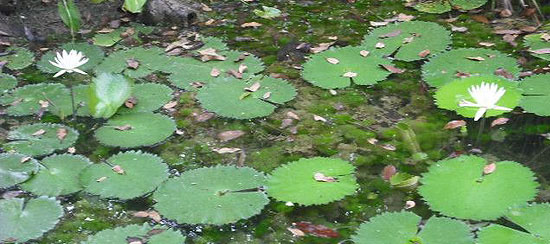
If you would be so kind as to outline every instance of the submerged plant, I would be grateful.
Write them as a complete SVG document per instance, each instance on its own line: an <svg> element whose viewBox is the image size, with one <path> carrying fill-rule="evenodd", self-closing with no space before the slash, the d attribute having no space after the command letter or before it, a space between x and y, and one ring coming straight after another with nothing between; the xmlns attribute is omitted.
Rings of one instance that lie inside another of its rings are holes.
<svg viewBox="0 0 550 244"><path fill-rule="evenodd" d="M180 244L185 243L186 238L177 231L161 226L151 226L145 222L143 225L134 224L116 228L103 230L91 236L89 236L87 240L82 242L82 244L132 244L136 243L159 244Z"/></svg>

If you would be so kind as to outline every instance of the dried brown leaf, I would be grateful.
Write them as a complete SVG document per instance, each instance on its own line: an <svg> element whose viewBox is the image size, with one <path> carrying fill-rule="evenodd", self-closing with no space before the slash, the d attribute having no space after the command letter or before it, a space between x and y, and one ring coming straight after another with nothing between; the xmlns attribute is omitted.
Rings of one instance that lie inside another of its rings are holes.
<svg viewBox="0 0 550 244"><path fill-rule="evenodd" d="M245 89L243 90L250 92L254 92L258 90L261 86L262 85L258 82L253 83L250 87L243 88Z"/></svg>
<svg viewBox="0 0 550 244"><path fill-rule="evenodd" d="M123 168L119 165L116 165L112 167L112 169L115 173L120 174L124 174L125 172Z"/></svg>
<svg viewBox="0 0 550 244"><path fill-rule="evenodd" d="M128 59L126 60L127 66L128 68L132 69L136 69L138 68L140 64L137 60L133 59Z"/></svg>
<svg viewBox="0 0 550 244"><path fill-rule="evenodd" d="M314 113L313 118L315 121L327 122L327 120L325 118L318 115L315 115Z"/></svg>
<svg viewBox="0 0 550 244"><path fill-rule="evenodd" d="M494 120L493 120L491 124L491 128L499 125L503 125L507 123L511 119L507 118L498 118Z"/></svg>
<svg viewBox="0 0 550 244"><path fill-rule="evenodd" d="M370 54L370 52L366 50L361 50L360 53L361 56L366 57Z"/></svg>
<svg viewBox="0 0 550 244"><path fill-rule="evenodd" d="M326 61L332 64L338 64L340 61L338 59L334 58L326 58Z"/></svg>
<svg viewBox="0 0 550 244"><path fill-rule="evenodd" d="M337 182L337 179L333 177L326 176L322 173L316 172L313 176L314 179L319 182Z"/></svg>
<svg viewBox="0 0 550 244"><path fill-rule="evenodd" d="M262 24L257 22L249 22L241 24L241 27L245 28L250 27L258 27L262 26Z"/></svg>
<svg viewBox="0 0 550 244"><path fill-rule="evenodd" d="M418 55L419 57L424 58L426 57L431 53L429 49L428 49L421 51Z"/></svg>
<svg viewBox="0 0 550 244"><path fill-rule="evenodd" d="M397 170L395 166L391 165L388 165L384 167L382 171L382 178L387 181L391 179L391 177L397 173Z"/></svg>
<svg viewBox="0 0 550 244"><path fill-rule="evenodd" d="M462 120L451 120L453 121L449 121L444 127L444 129L450 130L462 127L466 125L466 121Z"/></svg>
<svg viewBox="0 0 550 244"><path fill-rule="evenodd" d="M406 71L405 69L401 69L394 66L393 65L381 64L382 67L387 70L391 72L391 73L398 74L404 73Z"/></svg>
<svg viewBox="0 0 550 244"><path fill-rule="evenodd" d="M40 129L31 134L33 136L40 136L46 133L47 132L43 129Z"/></svg>
<svg viewBox="0 0 550 244"><path fill-rule="evenodd" d="M178 102L176 101L171 101L169 102L164 105L163 106L164 109L171 109L175 107L176 105L177 107Z"/></svg>
<svg viewBox="0 0 550 244"><path fill-rule="evenodd" d="M118 126L113 127L117 130L122 131L124 131L131 130L133 127L131 125L127 124L124 125Z"/></svg>
<svg viewBox="0 0 550 244"><path fill-rule="evenodd" d="M246 134L244 133L246 132L239 130L233 130L231 131L225 131L218 134L217 136L220 141L225 142L236 139Z"/></svg>
<svg viewBox="0 0 550 244"><path fill-rule="evenodd" d="M496 166L497 167L495 163L490 163L492 164L485 165L483 171L484 174L487 175L492 173L496 170Z"/></svg>
<svg viewBox="0 0 550 244"><path fill-rule="evenodd" d="M67 135L68 134L68 130L65 128L59 128L58 130L57 128L56 135L59 140L64 140L64 139Z"/></svg>

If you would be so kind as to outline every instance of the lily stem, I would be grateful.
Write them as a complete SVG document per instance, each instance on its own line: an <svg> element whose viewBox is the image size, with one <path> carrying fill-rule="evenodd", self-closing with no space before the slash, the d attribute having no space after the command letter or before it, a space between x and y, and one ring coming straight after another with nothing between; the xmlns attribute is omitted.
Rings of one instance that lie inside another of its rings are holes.
<svg viewBox="0 0 550 244"><path fill-rule="evenodd" d="M483 116L480 122L478 133L476 137L476 140L474 145L477 147L477 145L478 147L480 142L481 136L482 134L485 126L486 120L485 116Z"/></svg>

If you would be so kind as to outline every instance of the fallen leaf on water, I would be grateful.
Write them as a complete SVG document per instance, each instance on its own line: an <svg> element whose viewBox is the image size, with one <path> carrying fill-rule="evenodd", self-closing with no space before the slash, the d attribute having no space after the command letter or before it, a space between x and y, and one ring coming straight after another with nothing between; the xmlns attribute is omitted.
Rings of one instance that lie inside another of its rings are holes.
<svg viewBox="0 0 550 244"><path fill-rule="evenodd" d="M451 31L456 32L458 32L463 33L468 31L468 28L466 27L459 27L452 25L451 26Z"/></svg>
<svg viewBox="0 0 550 244"><path fill-rule="evenodd" d="M245 91L254 92L258 90L261 86L262 85L258 82L253 83L250 87L248 87L244 88Z"/></svg>
<svg viewBox="0 0 550 244"><path fill-rule="evenodd" d="M326 58L326 61L332 64L338 64L340 61L338 59L334 58Z"/></svg>
<svg viewBox="0 0 550 244"><path fill-rule="evenodd" d="M444 19L445 22L450 23L454 22L458 20L458 17L456 17L454 18Z"/></svg>
<svg viewBox="0 0 550 244"><path fill-rule="evenodd" d="M261 97L264 99L269 99L271 95L271 92L268 92L264 93L265 94Z"/></svg>
<svg viewBox="0 0 550 244"><path fill-rule="evenodd" d="M430 51L431 50L427 49L422 51L418 54L419 57L424 58L430 54Z"/></svg>
<svg viewBox="0 0 550 244"><path fill-rule="evenodd" d="M45 108L49 107L49 103L48 101L40 100L37 102L39 103L41 108Z"/></svg>
<svg viewBox="0 0 550 244"><path fill-rule="evenodd" d="M240 64L238 68L238 72L242 74L243 73L249 68L245 65L244 64Z"/></svg>
<svg viewBox="0 0 550 244"><path fill-rule="evenodd" d="M294 226L303 232L307 234L309 234L313 236L325 238L336 238L340 237L340 234L336 231L323 225L319 225L313 224L310 222L301 221L303 222L300 222L294 223Z"/></svg>
<svg viewBox="0 0 550 244"><path fill-rule="evenodd" d="M203 112L203 113L195 115L195 121L200 122L204 122L209 120L215 116L215 114L210 112Z"/></svg>
<svg viewBox="0 0 550 244"><path fill-rule="evenodd" d="M43 129L40 129L35 132L30 135L34 136L39 136L44 134L47 132Z"/></svg>
<svg viewBox="0 0 550 244"><path fill-rule="evenodd" d="M495 46L495 43L489 42L480 42L478 43L480 46L489 47Z"/></svg>
<svg viewBox="0 0 550 244"><path fill-rule="evenodd" d="M289 118L295 119L296 120L300 120L300 117L298 115L291 111L290 111L286 113L286 116Z"/></svg>
<svg viewBox="0 0 550 244"><path fill-rule="evenodd" d="M68 134L68 130L65 128L61 128L57 129L56 133L57 137L59 140L63 140L67 135Z"/></svg>
<svg viewBox="0 0 550 244"><path fill-rule="evenodd" d="M330 39L328 40L338 40L338 36L330 36L326 38Z"/></svg>
<svg viewBox="0 0 550 244"><path fill-rule="evenodd" d="M485 166L484 165L483 173L486 175L493 173L496 169L496 164L494 163L490 163L492 164L489 164Z"/></svg>
<svg viewBox="0 0 550 244"><path fill-rule="evenodd" d="M127 124L124 125L118 126L113 127L117 130L122 131L124 131L131 130L133 127L131 125Z"/></svg>
<svg viewBox="0 0 550 244"><path fill-rule="evenodd" d="M302 231L296 228L294 228L288 227L287 230L291 232L294 236L301 237L305 236L305 233Z"/></svg>
<svg viewBox="0 0 550 244"><path fill-rule="evenodd" d="M217 20L213 19L211 19L207 20L205 23L204 21L204 25L208 25L207 26L214 24L214 22Z"/></svg>
<svg viewBox="0 0 550 244"><path fill-rule="evenodd" d="M104 177L99 177L101 178L96 179L96 182L101 182L107 179L107 177L103 176Z"/></svg>
<svg viewBox="0 0 550 244"><path fill-rule="evenodd" d="M217 136L222 142L226 142L240 137L244 135L245 133L244 131L238 130L233 130L231 131L225 131L218 134Z"/></svg>
<svg viewBox="0 0 550 244"><path fill-rule="evenodd" d="M331 89L330 88L329 93L334 96L338 94L336 90Z"/></svg>
<svg viewBox="0 0 550 244"><path fill-rule="evenodd" d="M476 21L481 23L488 24L490 23L488 22L490 22L486 16L480 15L472 15L471 18Z"/></svg>
<svg viewBox="0 0 550 244"><path fill-rule="evenodd" d="M317 53L327 50L330 46L334 44L336 42L331 42L327 43L321 43L317 46L310 49L310 52L315 53L313 54Z"/></svg>
<svg viewBox="0 0 550 244"><path fill-rule="evenodd" d="M337 182L337 179L333 177L326 176L322 173L315 173L313 177L316 181L321 182Z"/></svg>
<svg viewBox="0 0 550 244"><path fill-rule="evenodd" d="M378 140L375 138L370 138L366 140L368 141L368 142L373 145L377 144Z"/></svg>
<svg viewBox="0 0 550 244"><path fill-rule="evenodd" d="M396 149L396 147L390 144L385 144L381 145L382 148L390 151L395 151Z"/></svg>
<svg viewBox="0 0 550 244"><path fill-rule="evenodd" d="M136 98L135 97L131 97L127 99L124 104L125 106L125 107L129 108L133 108L138 102Z"/></svg>
<svg viewBox="0 0 550 244"><path fill-rule="evenodd" d="M343 77L352 78L356 77L358 74L354 72L347 72L342 75Z"/></svg>
<svg viewBox="0 0 550 244"><path fill-rule="evenodd" d="M474 61L485 61L485 58L478 56L476 57L465 57L468 59Z"/></svg>
<svg viewBox="0 0 550 244"><path fill-rule="evenodd" d="M391 177L397 173L397 170L395 166L391 165L388 165L384 167L382 171L382 178L385 180L390 180Z"/></svg>
<svg viewBox="0 0 550 244"><path fill-rule="evenodd" d="M517 42L516 44L515 39L519 36L516 34L506 34L503 36L503 40L508 43L515 47L516 45L517 47Z"/></svg>
<svg viewBox="0 0 550 244"><path fill-rule="evenodd" d="M177 101L171 101L169 102L164 105L163 106L164 109L171 109L175 107L178 103Z"/></svg>
<svg viewBox="0 0 550 244"><path fill-rule="evenodd" d="M497 68L499 69L495 70L494 74L498 76L501 76L508 79L513 79L515 78L513 74L507 71L506 69L502 68Z"/></svg>
<svg viewBox="0 0 550 244"><path fill-rule="evenodd" d="M401 69L391 65L381 64L381 66L392 73L396 74L400 74L406 71L405 69Z"/></svg>
<svg viewBox="0 0 550 244"><path fill-rule="evenodd" d="M524 26L519 29L524 32L529 33L535 32L538 28L534 26Z"/></svg>
<svg viewBox="0 0 550 244"><path fill-rule="evenodd" d="M262 24L257 22L249 22L247 23L240 24L242 25L240 26L244 28L249 27L258 27L262 26Z"/></svg>
<svg viewBox="0 0 550 244"><path fill-rule="evenodd" d="M444 126L444 129L449 129L447 130L459 128L466 125L466 121L462 120L453 120L449 122Z"/></svg>
<svg viewBox="0 0 550 244"><path fill-rule="evenodd" d="M548 42L549 40L550 42L550 34L546 33L543 33L545 34L542 34L540 38L543 40Z"/></svg>
<svg viewBox="0 0 550 244"><path fill-rule="evenodd" d="M207 61L214 60L218 60L222 61L226 59L227 58L217 53L216 49L210 48L205 48L207 49L199 50L198 53L203 56L201 56L201 61L205 62Z"/></svg>
<svg viewBox="0 0 550 244"><path fill-rule="evenodd" d="M313 117L314 120L317 121L326 122L328 121L324 118L320 116L314 114Z"/></svg>
<svg viewBox="0 0 550 244"><path fill-rule="evenodd" d="M101 29L95 32L101 34L105 34L110 33L114 31L114 29L110 28L105 28Z"/></svg>
<svg viewBox="0 0 550 244"><path fill-rule="evenodd" d="M528 50L531 52L537 54L550 54L550 48L544 48L542 49L532 50Z"/></svg>
<svg viewBox="0 0 550 244"><path fill-rule="evenodd" d="M220 70L216 68L212 68L211 72L210 73L211 76L213 77L217 77L221 74Z"/></svg>
<svg viewBox="0 0 550 244"><path fill-rule="evenodd" d="M500 11L499 15L502 17L506 17L504 18L512 16L512 14L511 10L504 8L506 9L504 9L501 11Z"/></svg>
<svg viewBox="0 0 550 244"><path fill-rule="evenodd" d="M116 165L112 167L112 169L115 173L120 174L124 174L125 172L123 168L119 165Z"/></svg>
<svg viewBox="0 0 550 244"><path fill-rule="evenodd" d="M403 14L404 13L400 13L396 16L397 20L397 21L404 22L410 21L414 19L415 17L415 16Z"/></svg>
<svg viewBox="0 0 550 244"><path fill-rule="evenodd" d="M403 32L402 31L398 29L399 30L392 31L392 32L381 35L380 35L377 37L381 39L385 38L394 37L399 35Z"/></svg>
<svg viewBox="0 0 550 244"><path fill-rule="evenodd" d="M360 53L361 56L366 57L368 56L370 52L366 50L361 50Z"/></svg>
<svg viewBox="0 0 550 244"><path fill-rule="evenodd" d="M521 30L509 29L503 29L501 30L497 30L493 31L494 34L501 35L507 35L505 34L513 35L517 35L522 34L522 32Z"/></svg>
<svg viewBox="0 0 550 244"><path fill-rule="evenodd" d="M216 152L220 154L224 154L233 153L241 151L241 149L239 148L214 148L212 149L215 153Z"/></svg>
<svg viewBox="0 0 550 244"><path fill-rule="evenodd" d="M132 69L136 69L138 68L140 64L137 60L133 59L128 59L126 60L127 66L128 67Z"/></svg>
<svg viewBox="0 0 550 244"><path fill-rule="evenodd" d="M159 213L155 211L149 210L151 211L140 211L133 213L134 218L135 217L142 218L149 218L158 223L161 222L162 219Z"/></svg>
<svg viewBox="0 0 550 244"><path fill-rule="evenodd" d="M281 124L279 128L282 129L286 128L292 125L294 120L289 118L285 118L287 119L283 119L281 122Z"/></svg>
<svg viewBox="0 0 550 244"><path fill-rule="evenodd" d="M211 8L207 5L203 3L201 3L201 9L206 12L208 12L212 11L212 8Z"/></svg>
<svg viewBox="0 0 550 244"><path fill-rule="evenodd" d="M414 201L408 200L410 201L406 201L405 205L405 209L410 209L416 206L416 203Z"/></svg>
<svg viewBox="0 0 550 244"><path fill-rule="evenodd" d="M385 44L381 42L379 42L375 44L375 47L379 49L386 47L385 46Z"/></svg>
<svg viewBox="0 0 550 244"><path fill-rule="evenodd" d="M496 126L499 125L503 125L507 123L510 119L508 118L498 118L494 120L493 120L491 124L491 128Z"/></svg>

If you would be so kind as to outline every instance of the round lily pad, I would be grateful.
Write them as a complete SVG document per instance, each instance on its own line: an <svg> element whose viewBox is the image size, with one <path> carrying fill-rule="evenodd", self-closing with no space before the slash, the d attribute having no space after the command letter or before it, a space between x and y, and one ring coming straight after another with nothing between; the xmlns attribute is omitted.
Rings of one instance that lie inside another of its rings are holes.
<svg viewBox="0 0 550 244"><path fill-rule="evenodd" d="M153 83L142 83L140 84L135 84L132 88L131 98L136 101L136 104L131 108L123 106L118 109L117 113L121 114L125 113L144 112L152 112L159 109L165 104L169 102L172 98L172 94L173 90L169 87L165 85Z"/></svg>
<svg viewBox="0 0 550 244"><path fill-rule="evenodd" d="M148 49L140 47L135 47L130 49L118 51L110 54L104 61L95 68L95 74L106 73L123 73L132 78L139 78L144 77L157 71L165 70L171 62L170 58L166 56L163 49L156 47L148 48Z"/></svg>
<svg viewBox="0 0 550 244"><path fill-rule="evenodd" d="M451 43L451 33L445 28L436 23L419 21L408 21L389 25L375 29L364 37L361 47L376 56L389 55L395 53L394 57L398 60L409 61L413 61L426 58L444 51Z"/></svg>
<svg viewBox="0 0 550 244"><path fill-rule="evenodd" d="M9 53L9 55L4 56L0 56L0 62L7 61L7 64L4 66L12 70L18 70L23 69L31 65L34 61L34 55L32 52L25 48L21 47L9 47L4 51Z"/></svg>
<svg viewBox="0 0 550 244"><path fill-rule="evenodd" d="M526 111L541 116L550 116L550 109L547 107L550 102L550 74L542 74L528 77L522 80L519 86L523 91L523 96L520 102L520 106Z"/></svg>
<svg viewBox="0 0 550 244"><path fill-rule="evenodd" d="M350 163L340 159L331 158L315 157L316 158L303 159L280 166L273 171L267 182L267 191L268 195L280 201L287 201L304 205L323 204L329 203L344 198L345 196L354 194L358 187L354 173L355 169Z"/></svg>
<svg viewBox="0 0 550 244"><path fill-rule="evenodd" d="M495 171L484 175L484 169L488 163L485 159L475 156L462 156L457 158L442 160L434 164L429 168L429 172L425 173L421 179L422 186L419 187L419 193L430 206L432 210L440 212L445 215L458 218L477 220L493 220L505 215L510 207L527 202L536 196L538 184L535 180L534 174L527 168L518 163L510 161L495 162Z"/></svg>
<svg viewBox="0 0 550 244"><path fill-rule="evenodd" d="M376 216L372 218L367 222L361 224L357 233L352 239L356 243L382 244L395 243L416 243L439 244L445 244L449 243L458 244L474 244L474 240L469 228L466 224L460 221L448 218L438 217L432 217L425 223L420 231L418 231L421 218L415 214L410 212L388 212Z"/></svg>
<svg viewBox="0 0 550 244"><path fill-rule="evenodd" d="M104 59L104 54L103 50L99 47L95 45L91 45L87 43L67 43L54 50L52 50L44 54L39 62L37 62L37 66L42 72L49 73L56 73L61 70L61 69L53 65L48 61L54 62L57 52L61 52L65 49L68 53L69 51L74 50L81 52L85 58L88 58L88 62L78 68L81 70L86 71L93 69L96 66Z"/></svg>
<svg viewBox="0 0 550 244"><path fill-rule="evenodd" d="M129 151L113 155L103 163L94 164L82 171L80 178L81 183L84 187L86 192L105 198L116 198L124 200L136 198L146 194L155 190L162 182L168 178L168 166L164 164L162 159L155 155L138 151Z"/></svg>
<svg viewBox="0 0 550 244"><path fill-rule="evenodd" d="M5 151L11 151L32 156L41 156L50 154L57 150L63 150L73 145L76 141L79 135L77 131L67 126L59 124L36 123L38 124L23 125L11 131L10 131L7 138L10 142L6 143L2 146Z"/></svg>
<svg viewBox="0 0 550 244"><path fill-rule="evenodd" d="M95 136L101 144L109 146L127 148L131 148L154 145L163 141L173 134L176 129L176 125L174 121L167 116L160 114L141 112L139 113L134 113L118 115L108 120L107 123L95 131Z"/></svg>
<svg viewBox="0 0 550 244"><path fill-rule="evenodd" d="M7 92L7 91L16 87L18 82L16 78L13 76L8 74L0 73L0 94Z"/></svg>
<svg viewBox="0 0 550 244"><path fill-rule="evenodd" d="M462 10L460 11L470 10L481 7L486 4L487 0L434 0L432 1L420 1L416 4L413 7L419 11L429 13L441 14L452 10L453 9Z"/></svg>
<svg viewBox="0 0 550 244"><path fill-rule="evenodd" d="M61 204L54 198L50 198L42 196L43 197L27 200L20 198L16 198L0 200L0 242L12 243L10 242L24 243L32 239L35 239L40 237L46 232L54 228L63 214L63 210Z"/></svg>
<svg viewBox="0 0 550 244"><path fill-rule="evenodd" d="M550 61L550 32L544 32L542 33L527 35L524 37L525 45L529 48L528 50L530 54L536 57L546 60Z"/></svg>
<svg viewBox="0 0 550 244"><path fill-rule="evenodd" d="M151 227L146 223L142 225L134 224L116 228L103 230L89 237L83 244L126 244L135 242L136 243L159 244L184 244L186 238L177 231L160 226L155 226Z"/></svg>
<svg viewBox="0 0 550 244"><path fill-rule="evenodd" d="M303 65L303 78L307 81L316 86L326 89L344 88L350 86L352 82L359 85L372 85L387 78L391 73L380 65L391 65L390 60L374 55L368 55L365 57L360 53L366 49L359 47L351 47L333 48L326 51L311 56L310 60Z"/></svg>
<svg viewBox="0 0 550 244"><path fill-rule="evenodd" d="M244 52L232 51L227 51L225 52L217 53L225 57L225 60L212 60L205 62L203 62L193 58L177 58L166 71L171 74L168 79L177 87L187 90L197 90L197 88L216 80L231 76L228 72L231 70L238 72L239 70L239 66L243 65L247 67L242 73L242 79L245 80L253 75L265 70L262 61L258 58L251 54L244 55ZM216 70L218 74L215 74Z"/></svg>
<svg viewBox="0 0 550 244"><path fill-rule="evenodd" d="M72 107L70 94L70 90L62 84L56 83L40 83L38 84L27 85L13 90L0 97L0 104L9 107L5 110L9 115L16 116L21 116L38 114L41 111L49 111L54 114L63 117L72 114ZM42 107L41 103L47 102L48 106L44 108Z"/></svg>
<svg viewBox="0 0 550 244"><path fill-rule="evenodd" d="M39 170L39 166L38 161L22 154L12 153L2 153L0 156L0 189L10 187L23 182L27 180L35 173Z"/></svg>
<svg viewBox="0 0 550 244"><path fill-rule="evenodd" d="M268 77L255 77L246 82L233 78L220 79L210 82L207 86L198 91L197 97L203 108L225 117L240 119L248 119L266 116L272 113L278 105L281 105L293 99L297 94L295 88L285 80ZM253 88L259 85L258 89Z"/></svg>
<svg viewBox="0 0 550 244"><path fill-rule="evenodd" d="M21 185L22 189L30 192L36 195L55 196L71 194L82 190L82 187L79 181L79 175L82 170L92 163L87 158L80 155L63 154L61 155L55 155L47 157L41 160L41 169L35 176Z"/></svg>
<svg viewBox="0 0 550 244"><path fill-rule="evenodd" d="M471 118L474 118L480 107L464 106L458 106L465 101L473 103L477 103L468 90L472 88L472 86L481 86L482 83L489 84L497 84L499 88L504 88L506 93L497 101L496 105L506 108L512 109L519 105L519 103L522 97L521 92L518 88L518 83L502 78L495 76L478 76L462 79L458 79L439 88L435 94L436 104L440 108L456 111L460 115ZM501 109L488 109L484 116L488 117L500 115L509 111ZM486 96L490 96L489 92Z"/></svg>
<svg viewBox="0 0 550 244"><path fill-rule="evenodd" d="M498 51L494 50L478 48L469 48L465 49L456 49L440 54L433 58L427 63L422 66L423 80L429 85L433 87L440 87L456 79L474 76L499 74L513 78L517 78L521 70L515 59Z"/></svg>
<svg viewBox="0 0 550 244"><path fill-rule="evenodd" d="M246 219L260 213L269 200L265 194L259 188L265 184L265 175L251 168L245 167L223 166L217 166L210 168L201 168L184 172L178 177L170 179L160 186L153 196L156 203L153 207L166 218L173 219L179 223L196 224L210 224L219 225L233 223L241 219Z"/></svg>

